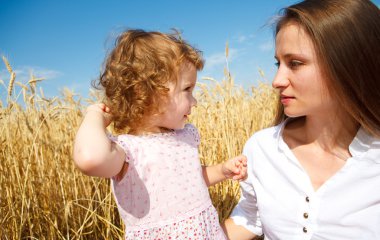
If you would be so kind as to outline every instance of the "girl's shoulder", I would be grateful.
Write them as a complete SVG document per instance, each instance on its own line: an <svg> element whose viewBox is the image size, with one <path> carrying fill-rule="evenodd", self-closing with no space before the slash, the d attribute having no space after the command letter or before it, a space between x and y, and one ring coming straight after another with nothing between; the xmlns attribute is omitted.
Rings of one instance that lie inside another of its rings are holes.
<svg viewBox="0 0 380 240"><path fill-rule="evenodd" d="M197 147L200 143L200 135L198 129L192 124L189 123L185 125L183 129L179 130L176 131L177 135L181 138L187 141L190 141L190 143L195 144Z"/></svg>
<svg viewBox="0 0 380 240"><path fill-rule="evenodd" d="M198 137L199 139L199 132L197 128L192 124L188 123L189 124L186 124L182 130L183 131L187 132L188 133L189 133L195 137Z"/></svg>
<svg viewBox="0 0 380 240"><path fill-rule="evenodd" d="M107 135L109 139L116 142L117 141L124 142L122 141L127 141L127 142L131 140L134 136L129 134L113 134L109 132L107 132Z"/></svg>
<svg viewBox="0 0 380 240"><path fill-rule="evenodd" d="M128 154L129 154L129 150L132 146L137 145L133 139L133 135L125 134L123 134L115 135L109 132L108 131L107 135L110 140L118 145Z"/></svg>

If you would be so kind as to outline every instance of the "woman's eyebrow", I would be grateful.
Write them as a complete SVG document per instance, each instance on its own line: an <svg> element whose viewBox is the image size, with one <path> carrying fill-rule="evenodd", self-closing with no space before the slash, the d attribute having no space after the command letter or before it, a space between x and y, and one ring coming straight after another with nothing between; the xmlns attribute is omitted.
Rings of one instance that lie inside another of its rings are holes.
<svg viewBox="0 0 380 240"><path fill-rule="evenodd" d="M287 53L283 55L279 55L283 58L286 59L293 58L306 59L308 58L307 55L303 54L295 53ZM273 57L278 60L278 56L276 55Z"/></svg>

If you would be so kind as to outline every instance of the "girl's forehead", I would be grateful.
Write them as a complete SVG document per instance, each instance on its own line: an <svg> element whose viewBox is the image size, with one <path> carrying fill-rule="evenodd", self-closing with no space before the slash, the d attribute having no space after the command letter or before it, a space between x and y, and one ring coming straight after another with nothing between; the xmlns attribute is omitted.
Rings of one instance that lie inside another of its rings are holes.
<svg viewBox="0 0 380 240"><path fill-rule="evenodd" d="M179 78L186 82L194 82L196 81L197 71L194 65L192 64L188 64L186 65L185 65L180 73L180 74Z"/></svg>
<svg viewBox="0 0 380 240"><path fill-rule="evenodd" d="M197 71L194 65L190 63L186 63L188 64L181 64L181 65L176 76L176 79L173 79L167 83L167 88L168 86L170 90L178 89L186 85L195 85L196 80L197 76Z"/></svg>

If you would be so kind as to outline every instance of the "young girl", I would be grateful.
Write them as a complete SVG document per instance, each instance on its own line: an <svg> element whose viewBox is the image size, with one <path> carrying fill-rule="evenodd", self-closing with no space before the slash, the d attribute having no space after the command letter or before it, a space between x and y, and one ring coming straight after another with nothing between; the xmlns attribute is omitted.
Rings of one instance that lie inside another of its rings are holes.
<svg viewBox="0 0 380 240"><path fill-rule="evenodd" d="M228 178L240 180L246 177L246 159L242 155L218 165L207 167L201 166L198 154L199 137L196 127L185 123L197 101L192 94L196 83L197 71L203 68L203 61L199 52L177 36L154 32L147 32L140 30L129 30L118 38L116 46L107 59L105 69L98 82L104 89L106 97L105 103L90 105L76 136L74 148L74 160L78 168L87 175L111 178L112 186L119 212L126 226L125 239L226 239L218 221L218 215L211 202L207 187ZM106 128L113 121L115 130L121 135L112 136L107 133Z"/></svg>

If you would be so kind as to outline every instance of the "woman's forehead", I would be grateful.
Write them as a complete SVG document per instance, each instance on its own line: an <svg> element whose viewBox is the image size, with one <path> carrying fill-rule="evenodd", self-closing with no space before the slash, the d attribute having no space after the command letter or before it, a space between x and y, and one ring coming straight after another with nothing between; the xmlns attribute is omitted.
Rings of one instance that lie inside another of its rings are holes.
<svg viewBox="0 0 380 240"><path fill-rule="evenodd" d="M276 36L276 56L281 55L285 55L294 54L310 56L314 55L314 46L309 36L303 28L299 24L293 23L288 23L282 27Z"/></svg>

